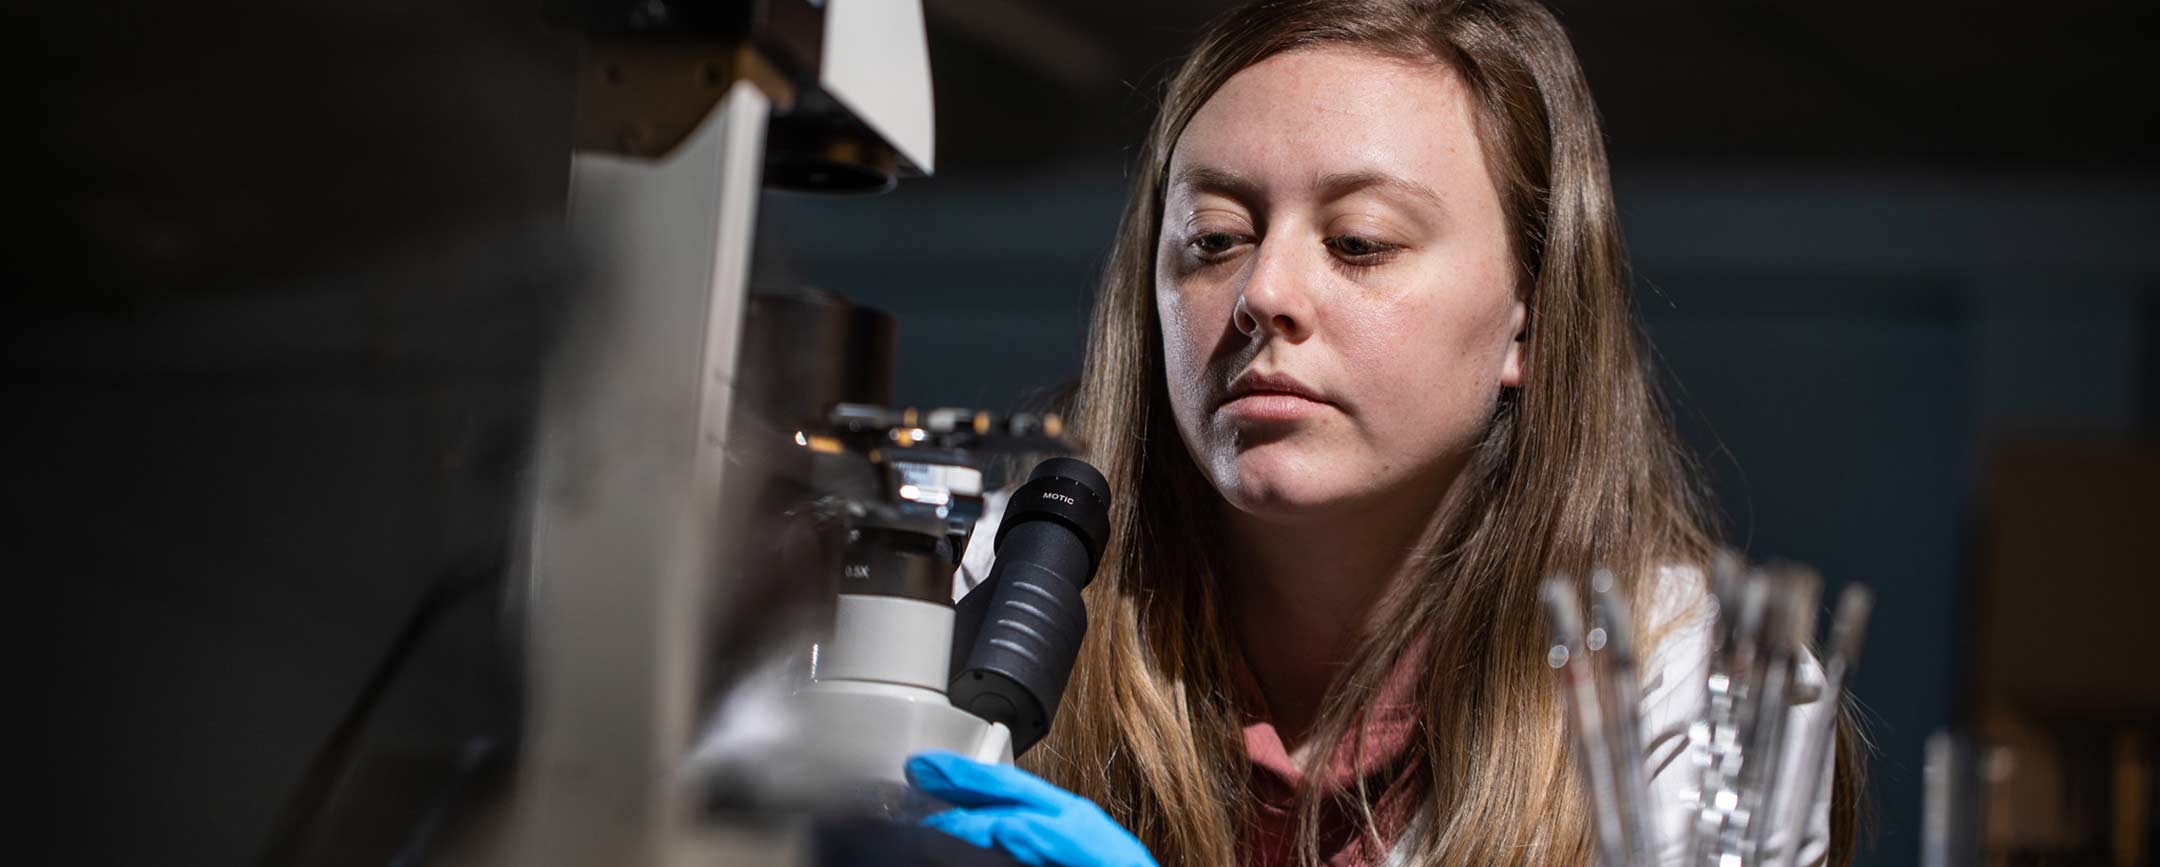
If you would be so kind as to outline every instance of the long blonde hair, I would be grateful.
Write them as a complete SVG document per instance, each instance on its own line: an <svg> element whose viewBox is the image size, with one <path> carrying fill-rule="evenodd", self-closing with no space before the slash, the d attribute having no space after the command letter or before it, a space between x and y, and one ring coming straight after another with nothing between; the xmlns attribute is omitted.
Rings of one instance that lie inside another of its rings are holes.
<svg viewBox="0 0 2160 867"><path fill-rule="evenodd" d="M1278 52L1333 45L1452 66L1476 95L1481 140L1511 226L1521 297L1530 309L1523 384L1503 392L1488 430L1457 481L1453 505L1429 530L1415 585L1346 666L1322 704L1309 767L1326 768L1338 749L1356 750L1360 707L1415 637L1426 636L1419 759L1430 819L1412 845L1417 864L1589 864L1589 836L1576 769L1548 669L1537 587L1545 576L1611 566L1640 601L1661 564L1706 562L1714 543L1694 472L1672 434L1643 366L1596 111L1571 47L1551 13L1530 0L1294 0L1254 3L1216 20L1172 79L1139 159L1131 195L1097 299L1076 412L1090 455L1117 492L1110 545L1086 598L1092 622L1054 730L1027 763L1052 781L1099 803L1169 865L1228 866L1240 860L1248 774L1227 661L1234 651L1214 575L1209 512L1220 500L1187 455L1169 409L1153 281L1166 168L1183 129L1204 102L1233 74ZM1316 862L1321 803L1308 795L1299 806L1302 857ZM1350 795L1371 830L1370 792Z"/></svg>

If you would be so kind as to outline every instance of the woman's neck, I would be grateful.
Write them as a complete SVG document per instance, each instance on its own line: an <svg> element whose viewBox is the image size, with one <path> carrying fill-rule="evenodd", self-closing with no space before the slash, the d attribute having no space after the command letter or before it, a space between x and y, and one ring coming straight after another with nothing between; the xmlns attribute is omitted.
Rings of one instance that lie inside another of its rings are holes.
<svg viewBox="0 0 2160 867"><path fill-rule="evenodd" d="M1293 757L1299 759L1329 686L1375 624L1375 604L1411 572L1411 559L1434 515L1437 498L1423 497L1420 502L1391 504L1393 508L1358 509L1296 522L1267 521L1232 510L1226 522L1226 564L1231 585L1231 622L1267 704L1271 720Z"/></svg>

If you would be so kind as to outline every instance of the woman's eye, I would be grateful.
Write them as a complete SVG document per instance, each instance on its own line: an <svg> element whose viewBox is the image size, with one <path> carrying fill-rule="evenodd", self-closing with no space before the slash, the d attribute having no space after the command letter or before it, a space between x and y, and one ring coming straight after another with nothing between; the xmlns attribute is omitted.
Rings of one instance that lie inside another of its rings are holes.
<svg viewBox="0 0 2160 867"><path fill-rule="evenodd" d="M1353 235L1341 235L1327 239L1326 244L1339 254L1354 259L1367 259L1392 251L1396 247L1372 239Z"/></svg>
<svg viewBox="0 0 2160 867"><path fill-rule="evenodd" d="M1232 234L1224 232L1209 232L1194 236L1189 243L1192 248L1204 256L1215 256L1228 252L1236 243L1236 238Z"/></svg>

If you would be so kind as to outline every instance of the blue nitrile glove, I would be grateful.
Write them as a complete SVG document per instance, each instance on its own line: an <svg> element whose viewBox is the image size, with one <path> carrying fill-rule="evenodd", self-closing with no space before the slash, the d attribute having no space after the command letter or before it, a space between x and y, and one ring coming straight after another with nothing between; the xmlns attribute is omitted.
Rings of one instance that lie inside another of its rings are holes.
<svg viewBox="0 0 2160 867"><path fill-rule="evenodd" d="M917 789L957 807L928 817L923 824L980 847L1001 851L1031 867L1158 867L1141 843L1093 803L1015 767L983 764L949 752L930 752L910 757L905 768L907 778Z"/></svg>

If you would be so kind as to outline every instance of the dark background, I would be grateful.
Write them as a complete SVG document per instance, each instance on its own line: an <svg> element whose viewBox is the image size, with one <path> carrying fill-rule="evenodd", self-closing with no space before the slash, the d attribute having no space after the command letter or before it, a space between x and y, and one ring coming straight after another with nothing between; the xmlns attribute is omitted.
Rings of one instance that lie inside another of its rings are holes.
<svg viewBox="0 0 2160 867"><path fill-rule="evenodd" d="M236 864L255 856L303 766L432 581L500 553L511 531L536 369L566 272L561 225L576 45L526 0L223 2L50 4L10 30L25 36L12 242L6 262L8 560L28 646L33 799L51 818L30 824L28 846L52 863ZM1881 835L1869 865L1916 864L1922 739L1960 718L1966 593L1988 457L2001 443L2034 436L2150 440L2160 417L2160 130L2146 66L2160 8L2148 3L1774 2L1559 2L1601 105L1648 328L1687 432L1715 479L1733 535L1757 556L1795 558L1879 592L1878 620L1856 691L1870 712ZM1085 311L1124 193L1124 170L1166 72L1196 27L1224 3L928 0L938 116L939 175L873 201L767 195L764 255L817 284L900 315L902 401L1004 406L1075 374ZM476 673L448 662L383 727L389 737L457 722ZM441 660L489 646L495 626L482 610L433 646Z"/></svg>

